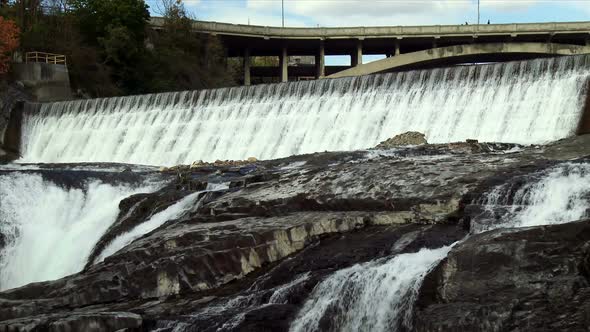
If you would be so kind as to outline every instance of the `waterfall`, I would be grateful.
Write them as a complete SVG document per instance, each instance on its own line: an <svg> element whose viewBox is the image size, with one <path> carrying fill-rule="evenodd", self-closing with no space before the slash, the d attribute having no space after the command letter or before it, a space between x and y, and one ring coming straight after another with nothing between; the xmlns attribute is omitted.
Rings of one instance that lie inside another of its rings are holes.
<svg viewBox="0 0 590 332"><path fill-rule="evenodd" d="M290 332L318 331L322 320L327 320L330 324L330 331L344 331L348 332L365 331L391 331L402 325L411 330L411 309L425 275L447 255L451 247L447 246L435 250L423 249L416 253L401 254L384 261L375 261L357 265L338 271L319 284L315 289L290 328Z"/></svg>
<svg viewBox="0 0 590 332"><path fill-rule="evenodd" d="M590 216L590 164L584 163L564 163L541 172L535 176L541 177L535 181L530 179L524 185L515 187L511 182L495 188L484 196L480 203L484 209L484 214L476 216L472 222L472 232L477 233L502 227L511 228L565 223L582 219ZM490 216L494 216L493 220L490 220Z"/></svg>
<svg viewBox="0 0 590 332"><path fill-rule="evenodd" d="M177 219L181 217L191 210L196 210L199 206L198 201L201 194L207 191L215 191L228 189L228 184L222 184L208 183L206 190L193 193L186 196L162 211L156 213L148 219L135 227L131 230L116 237L98 256L94 263L102 262L107 257L111 255L140 237L156 229L168 221Z"/></svg>
<svg viewBox="0 0 590 332"><path fill-rule="evenodd" d="M141 192L149 192L157 188L145 185L142 189L126 185L110 185L98 180L89 180L80 188L64 188L50 181L45 180L40 174L15 172L0 176L0 243L3 247L0 253L0 290L18 287L32 282L57 279L81 271L93 247L100 237L116 219L119 211L118 205L123 198Z"/></svg>
<svg viewBox="0 0 590 332"><path fill-rule="evenodd" d="M292 324L291 332L326 330L321 324L327 324L329 331L388 331L411 330L413 304L423 279L430 270L446 257L452 246L449 246L434 250L423 249L416 253L405 254L357 265L336 272L317 285ZM590 163L564 163L526 178L530 181L515 189L510 183L496 187L484 196L483 203L488 213L498 206L508 207L501 216L502 222L496 223L475 219L472 223L477 226L471 230L474 234L502 227L513 228L565 223L574 221L590 216Z"/></svg>
<svg viewBox="0 0 590 332"><path fill-rule="evenodd" d="M345 78L209 90L158 94L43 104L24 115L21 152L23 162L117 162L159 165L186 164L195 160L242 159L253 156L262 160L327 150L353 150L370 148L393 135L408 131L424 132L430 143L470 140L522 143L543 143L573 135L581 118L590 72L590 56L574 56L478 66L466 66Z"/></svg>

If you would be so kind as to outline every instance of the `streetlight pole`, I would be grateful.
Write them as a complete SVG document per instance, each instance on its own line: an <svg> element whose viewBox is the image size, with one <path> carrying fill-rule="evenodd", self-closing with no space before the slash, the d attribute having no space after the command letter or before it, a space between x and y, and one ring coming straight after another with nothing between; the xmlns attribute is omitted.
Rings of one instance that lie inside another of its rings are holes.
<svg viewBox="0 0 590 332"><path fill-rule="evenodd" d="M281 0L282 6L282 25L283 29L285 27L284 20L284 0Z"/></svg>
<svg viewBox="0 0 590 332"><path fill-rule="evenodd" d="M478 18L477 23L479 26L480 22L480 0L478 0Z"/></svg>

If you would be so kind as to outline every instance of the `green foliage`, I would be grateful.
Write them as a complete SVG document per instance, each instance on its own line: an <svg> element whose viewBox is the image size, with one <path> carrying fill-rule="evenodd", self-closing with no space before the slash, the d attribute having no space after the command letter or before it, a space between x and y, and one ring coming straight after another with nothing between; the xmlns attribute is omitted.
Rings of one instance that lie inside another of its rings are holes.
<svg viewBox="0 0 590 332"><path fill-rule="evenodd" d="M216 37L196 34L191 31L192 21L181 2L172 1L163 1L165 9L164 14L165 22L162 32L155 32L150 35L150 39L153 43L151 70L153 77L148 88L151 91L173 91L221 87L235 84L233 73L226 68L225 53L220 41Z"/></svg>
<svg viewBox="0 0 590 332"><path fill-rule="evenodd" d="M78 18L80 29L90 43L98 43L101 39L108 38L114 29L125 27L129 36L130 41L139 44L143 43L146 27L150 16L149 14L148 7L143 0L71 0L70 5L73 10L74 15Z"/></svg>
<svg viewBox="0 0 590 332"><path fill-rule="evenodd" d="M215 37L196 34L191 31L192 21L180 0L159 0L164 9L165 26L161 32L149 29L149 9L143 0L42 0L14 0L10 5L0 7L0 16L14 17L21 27L21 51L42 51L67 55L71 83L74 89L83 91L85 96L99 97L153 92L186 90L221 87L235 84L233 65L228 68L224 50L219 40ZM36 2L45 9L32 7L29 1Z"/></svg>

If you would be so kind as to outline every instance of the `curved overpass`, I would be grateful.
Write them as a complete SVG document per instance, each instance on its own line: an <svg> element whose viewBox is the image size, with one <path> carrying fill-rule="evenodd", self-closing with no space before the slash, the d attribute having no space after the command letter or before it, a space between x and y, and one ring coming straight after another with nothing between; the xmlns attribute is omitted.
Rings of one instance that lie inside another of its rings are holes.
<svg viewBox="0 0 590 332"><path fill-rule="evenodd" d="M282 81L287 81L289 77L299 76L324 77L343 69L347 70L345 75L354 75L365 70L375 70L376 63L368 67L362 64L363 55L385 55L391 57L378 63L389 67L403 68L398 64L409 60L405 57L395 60L391 59L408 54L425 57L423 61L413 61L413 65L437 63L428 59L430 52L442 52L458 53L457 50L470 49L472 54L477 54L477 49L500 48L492 45L503 45L500 51L483 53L507 56L526 55L526 52L511 52L513 48L531 47L535 44L542 49L541 44L558 45L551 48L590 47L590 22L566 22L506 24L459 25L407 26L353 27L310 27L300 28L247 25L200 21L193 21L193 30L197 33L216 36L222 41L229 57L239 57L244 59L244 84L249 85L251 71L250 60L251 56L271 56L279 58L279 67L255 67L253 73L280 77ZM351 66L366 68L361 70L325 66L324 60L326 55L346 55L351 57ZM315 56L315 61L305 66L289 66L289 56ZM551 51L529 52L527 57L543 56L567 53L567 50L555 52ZM162 29L164 22L163 18L152 17L151 27L156 30ZM452 57L435 56L439 59L456 60L460 57L456 55Z"/></svg>
<svg viewBox="0 0 590 332"><path fill-rule="evenodd" d="M490 59L506 58L519 57L527 58L532 57L557 56L583 54L590 53L590 46L549 43L491 43L489 44L469 44L435 48L426 50L403 54L397 56L391 57L350 68L328 76L328 78L333 78L364 75L409 68L431 64L446 64L472 62L484 62Z"/></svg>

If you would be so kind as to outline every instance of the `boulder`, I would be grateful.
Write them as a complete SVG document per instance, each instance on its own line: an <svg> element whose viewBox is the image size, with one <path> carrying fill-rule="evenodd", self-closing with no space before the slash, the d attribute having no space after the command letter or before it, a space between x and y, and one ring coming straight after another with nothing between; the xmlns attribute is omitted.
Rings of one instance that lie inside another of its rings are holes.
<svg viewBox="0 0 590 332"><path fill-rule="evenodd" d="M453 249L445 261L426 278L417 301L414 330L419 332L442 331L587 331L590 324L590 222L584 221L559 225L543 226L517 230L501 229L473 236Z"/></svg>
<svg viewBox="0 0 590 332"><path fill-rule="evenodd" d="M412 131L399 134L378 144L374 149L389 149L400 146L419 145L428 144L424 134L419 132L413 132Z"/></svg>

